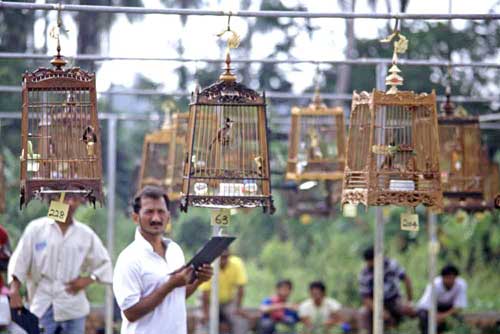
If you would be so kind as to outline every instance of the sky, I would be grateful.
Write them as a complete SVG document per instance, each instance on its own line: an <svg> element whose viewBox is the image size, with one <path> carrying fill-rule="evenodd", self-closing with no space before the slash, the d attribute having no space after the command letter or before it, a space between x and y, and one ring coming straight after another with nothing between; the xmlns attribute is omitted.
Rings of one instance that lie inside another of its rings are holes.
<svg viewBox="0 0 500 334"><path fill-rule="evenodd" d="M190 16L184 28L178 16L162 15L146 15L141 19L129 22L124 14L117 14L117 18L103 49L103 54L111 56L156 57L177 57L176 47L178 40L182 39L185 49L184 56L190 58L222 58L223 46L215 35L225 28L227 19L222 17ZM137 72L162 85L163 91L173 91L177 89L177 78L173 71L180 63L166 62L111 61L103 62L97 74L97 91L107 90L113 84L132 87ZM344 19L314 19L313 24L320 27L310 39L305 32L298 35L296 46L291 52L290 57L301 59L314 59L319 60L344 59L343 50L345 46ZM452 0L452 13L486 13L491 9L500 10L500 0ZM293 84L293 93L300 93L314 81L315 65L304 64L299 66L300 71L292 70L290 65L279 65L288 70L289 79ZM281 31L274 31L270 33L254 35L253 49L247 58L265 58L274 48L275 43L283 36ZM450 0L410 0L406 13L448 13ZM386 24L386 20L355 19L355 35L360 38L377 39L381 38L378 31ZM284 0L285 5L294 5L299 2L313 12L336 12L340 11L336 0ZM61 42L67 56L76 55L76 33L76 27L70 19L63 16L65 26L70 32ZM206 0L207 5L203 9L238 10L239 1L231 0ZM238 32L243 38L247 32L247 21L255 19L234 17L231 21L232 29ZM40 19L35 28L35 46L43 42L43 23ZM366 0L357 0L356 12L371 12ZM146 8L162 8L160 0L143 0ZM192 74L205 64L188 63L188 68ZM378 3L377 12L384 13L388 11L385 0ZM393 11L398 11L397 0L389 0ZM454 28L459 29L463 26L464 21L453 21ZM260 1L254 1L250 10L258 10ZM49 44L50 55L55 48L55 41ZM194 82L187 89L194 90Z"/></svg>

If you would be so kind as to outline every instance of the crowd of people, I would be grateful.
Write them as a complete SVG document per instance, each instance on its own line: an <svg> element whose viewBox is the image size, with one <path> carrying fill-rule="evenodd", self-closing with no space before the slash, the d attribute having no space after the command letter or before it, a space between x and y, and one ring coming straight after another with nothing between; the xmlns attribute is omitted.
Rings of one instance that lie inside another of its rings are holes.
<svg viewBox="0 0 500 334"><path fill-rule="evenodd" d="M12 318L21 317L35 321L5 322L2 318L5 312L0 297L0 326L11 334L38 333L41 327L44 334L84 334L85 320L89 312L89 304L85 292L86 287L95 282L112 285L117 304L121 311L121 334L160 333L187 334L186 299L197 290L201 291L202 309L201 324L208 324L212 267L207 264L197 268L186 266L182 248L174 241L164 236L165 229L170 222L169 199L163 190L155 187L144 187L132 201L132 218L137 227L134 240L120 253L113 270L110 257L96 233L86 225L74 219L74 213L84 200L80 196L66 194L65 201L69 206L66 222L58 222L45 217L29 222L11 256L7 233L0 228L0 270L7 270L7 286L0 280L0 296L4 296ZM284 333L296 333L299 322L305 334L326 334L335 326L339 325L347 333L350 329L339 315L342 305L328 294L326 284L320 280L309 283L309 298L300 303L290 302L294 284L288 279L277 281L275 293L263 300L259 308L260 316L256 330L261 334ZM417 304L412 304L413 297L411 279L395 260L386 258L384 262L384 320L388 326L396 325L405 317L419 317L422 333L427 334L427 322L431 299L430 284ZM250 331L243 303L248 277L242 260L226 251L220 257L219 295L220 307L220 333L244 334ZM459 275L458 268L447 264L433 283L437 301L438 332L443 330L447 319L457 315L467 306L466 283ZM373 249L367 249L363 255L366 264L359 276L359 292L363 307L359 312L358 327L362 333L371 333L373 305ZM406 299L400 293L400 282L405 285Z"/></svg>

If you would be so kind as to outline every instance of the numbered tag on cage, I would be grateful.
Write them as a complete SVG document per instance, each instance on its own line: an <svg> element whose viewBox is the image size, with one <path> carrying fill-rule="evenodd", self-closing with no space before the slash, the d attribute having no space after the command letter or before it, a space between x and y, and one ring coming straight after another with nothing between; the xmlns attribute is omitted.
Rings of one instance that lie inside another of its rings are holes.
<svg viewBox="0 0 500 334"><path fill-rule="evenodd" d="M229 209L218 209L220 210L216 210L212 211L211 218L211 224L212 226L216 225L218 226L225 227L229 225L230 223L230 219L231 213Z"/></svg>
<svg viewBox="0 0 500 334"><path fill-rule="evenodd" d="M65 223L68 213L69 209L69 205L63 202L64 198L64 193L62 193L59 201L51 201L50 204L48 212L47 217L59 222Z"/></svg>
<svg viewBox="0 0 500 334"><path fill-rule="evenodd" d="M419 219L417 214L408 212L406 213L402 213L400 218L401 230L415 232L419 231Z"/></svg>

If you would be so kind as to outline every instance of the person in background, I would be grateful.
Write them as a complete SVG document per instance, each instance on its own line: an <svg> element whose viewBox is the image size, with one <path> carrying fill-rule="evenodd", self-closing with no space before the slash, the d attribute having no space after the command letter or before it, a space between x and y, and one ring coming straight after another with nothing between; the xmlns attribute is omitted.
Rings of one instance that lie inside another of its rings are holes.
<svg viewBox="0 0 500 334"><path fill-rule="evenodd" d="M298 323L299 319L297 312L297 305L288 302L291 293L293 288L292 282L289 280L279 280L276 285L276 295L264 299L261 304L259 309L262 315L259 324L259 334L272 334L276 332L283 333L281 332L292 333L296 324Z"/></svg>
<svg viewBox="0 0 500 334"><path fill-rule="evenodd" d="M406 290L406 294L408 302L412 302L412 285L411 280L400 265L393 259L384 258L384 271L383 275L384 297L383 301L384 307L384 320L387 325L393 326L398 324L406 316L415 317L415 312L411 305L403 301L399 289L399 282L404 282ZM374 281L374 252L373 248L369 248L364 251L363 256L366 263L359 276L359 290L363 304L359 314L358 325L362 333L372 333Z"/></svg>
<svg viewBox="0 0 500 334"><path fill-rule="evenodd" d="M441 275L434 279L434 288L437 306L437 332L440 333L444 331L446 327L446 320L453 316L457 316L462 310L467 307L467 285L464 279L459 276L459 271L454 265L448 264L441 271ZM428 316L431 305L431 286L428 284L422 297L418 303L418 315L420 322L421 334L428 334Z"/></svg>
<svg viewBox="0 0 500 334"><path fill-rule="evenodd" d="M299 316L304 325L307 334L325 334L329 333L333 326L340 322L336 314L341 308L341 304L333 298L326 297L326 287L324 283L320 281L317 281L310 283L309 288L310 298L301 303L299 307Z"/></svg>
<svg viewBox="0 0 500 334"><path fill-rule="evenodd" d="M135 240L120 253L116 263L113 279L113 289L118 305L122 311L122 319L121 334L151 334L155 333L176 334L187 334L187 322L186 299L195 292L202 282L207 281L212 275L212 268L207 263L196 270L190 266L186 266L183 252L180 246L172 240L163 237L165 227L170 220L169 203L168 195L159 187L145 186L133 200L133 210L132 217L137 227L135 234Z"/></svg>
<svg viewBox="0 0 500 334"><path fill-rule="evenodd" d="M245 285L247 284L247 273L243 261L238 257L230 254L230 250L225 250L222 254L220 258L219 287L219 320L221 332L227 332L235 334L247 334L248 330L248 321L242 309ZM208 324L210 301L211 281L207 281L199 287L202 292L202 307L203 315L202 324Z"/></svg>
<svg viewBox="0 0 500 334"><path fill-rule="evenodd" d="M64 202L69 205L69 211L65 222L57 222L52 219L45 217L37 219L29 223L25 229L12 255L8 268L8 281L10 285L10 304L13 309L23 308L23 302L19 291L22 284L27 283L28 298L31 312L39 318L39 323L44 329L44 334L52 334L61 329L64 334L84 334L85 320L90 310L90 306L85 294L86 287L95 282L112 283L112 266L110 258L100 239L90 227L74 219L75 210L85 201L80 195L66 194Z"/></svg>

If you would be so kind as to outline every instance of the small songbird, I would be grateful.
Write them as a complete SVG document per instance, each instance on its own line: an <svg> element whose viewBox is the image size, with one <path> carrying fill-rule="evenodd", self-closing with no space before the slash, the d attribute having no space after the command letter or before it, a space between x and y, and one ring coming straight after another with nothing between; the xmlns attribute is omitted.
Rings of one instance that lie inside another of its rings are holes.
<svg viewBox="0 0 500 334"><path fill-rule="evenodd" d="M321 159L323 158L323 154L320 147L320 139L319 135L316 130L317 129L311 128L310 128L308 132L309 140L309 145L310 145L308 154L310 159L314 160L315 159Z"/></svg>
<svg viewBox="0 0 500 334"><path fill-rule="evenodd" d="M216 137L214 138L208 148L210 152L213 146L216 142L220 143L222 145L227 145L230 143L231 137L231 133L234 122L228 117L227 117L225 121L224 126L218 130Z"/></svg>
<svg viewBox="0 0 500 334"><path fill-rule="evenodd" d="M264 161L262 157L260 156L256 156L255 158L254 156L254 161L257 167L258 172L258 176L262 177L263 163Z"/></svg>
<svg viewBox="0 0 500 334"><path fill-rule="evenodd" d="M95 154L94 149L94 145L97 141L97 137L95 132L93 128L91 126L87 126L84 131L81 140L86 144L87 150L87 154L88 156L92 156Z"/></svg>
<svg viewBox="0 0 500 334"><path fill-rule="evenodd" d="M398 152L399 148L395 143L394 141L391 141L389 145L387 147L387 152L385 155L384 160L380 168L381 169L392 169L393 167L393 160L395 156L396 153Z"/></svg>

